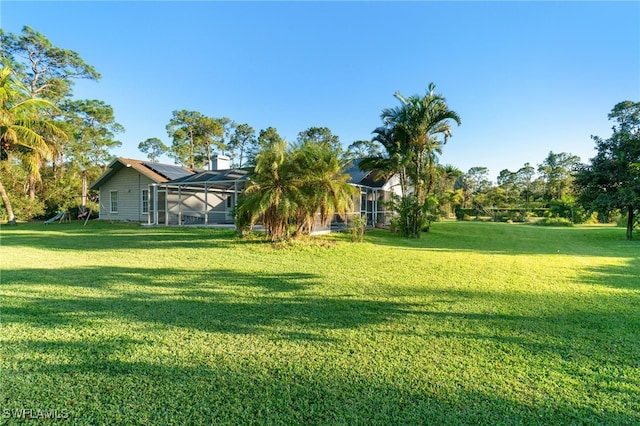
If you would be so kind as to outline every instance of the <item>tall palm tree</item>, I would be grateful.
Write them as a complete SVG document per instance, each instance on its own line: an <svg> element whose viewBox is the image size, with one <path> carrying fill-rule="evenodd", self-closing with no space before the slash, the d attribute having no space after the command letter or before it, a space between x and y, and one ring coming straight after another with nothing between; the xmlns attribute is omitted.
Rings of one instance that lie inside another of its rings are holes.
<svg viewBox="0 0 640 426"><path fill-rule="evenodd" d="M63 131L52 122L43 117L43 112L55 108L52 104L46 100L29 97L27 89L20 82L14 78L10 68L6 67L0 69L0 160L7 160L12 156L16 156L35 179L40 179L40 167L42 159L49 160L52 156L52 150L44 136L48 135L61 137L65 136ZM0 179L0 195L7 211L8 219L8 224L15 225L16 219L7 193Z"/></svg>
<svg viewBox="0 0 640 426"><path fill-rule="evenodd" d="M387 150L388 165L396 168L395 172L400 173L400 178L404 174L407 181L401 202L401 228L406 237L418 237L425 222L428 205L427 201L433 190L435 182L437 158L442 151L442 147L451 135L451 121L459 125L461 121L457 113L449 109L443 96L435 93L435 85L430 82L426 96L413 96L406 98L399 93L394 95L402 104L396 107L384 109L381 115L386 131L385 136L391 136L392 140L382 144ZM364 164L371 167L375 161ZM384 134L377 131L378 135Z"/></svg>
<svg viewBox="0 0 640 426"><path fill-rule="evenodd" d="M366 157L361 160L359 165L362 170L377 170L387 177L398 173L400 184L402 194L408 193L409 183L407 172L411 156L404 154L409 151L407 147L402 144L406 140L396 137L395 129L391 126L380 126L373 131L374 136L372 140L382 145L385 152L373 157Z"/></svg>

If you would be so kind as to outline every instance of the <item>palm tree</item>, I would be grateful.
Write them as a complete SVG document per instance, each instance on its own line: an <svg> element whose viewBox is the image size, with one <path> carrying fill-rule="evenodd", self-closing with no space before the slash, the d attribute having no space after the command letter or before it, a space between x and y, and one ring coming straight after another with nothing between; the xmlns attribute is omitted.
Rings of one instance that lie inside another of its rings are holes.
<svg viewBox="0 0 640 426"><path fill-rule="evenodd" d="M315 224L315 214L319 215L321 225L326 226L336 213L345 221L346 214L353 210L353 197L357 192L356 188L348 183L350 176L343 172L350 161L338 153L330 144L307 141L300 145L294 153L294 162L297 174L300 180L303 198L299 204L298 227L297 232L311 232Z"/></svg>
<svg viewBox="0 0 640 426"><path fill-rule="evenodd" d="M401 102L400 106L383 110L381 116L384 123L385 132L376 130L376 134L392 138L382 144L387 150L387 165L406 179L400 210L401 230L406 237L418 237L427 217L428 201L435 185L437 158L451 133L451 120L459 125L461 121L459 115L448 108L445 98L441 95L434 93L435 85L430 83L426 96L413 96L406 98L399 93L393 95ZM376 161L369 161L364 164L371 167Z"/></svg>
<svg viewBox="0 0 640 426"><path fill-rule="evenodd" d="M405 154L409 149L401 143L405 141L396 137L395 129L391 126L380 126L373 131L375 136L371 139L383 146L385 152L375 156L362 158L359 165L362 170L377 170L381 172L383 176L388 177L394 174L398 174L400 183L401 191L403 194L408 193L409 186L409 182L407 173L410 156Z"/></svg>
<svg viewBox="0 0 640 426"><path fill-rule="evenodd" d="M255 156L255 166L238 207L236 217L239 227L245 229L261 218L266 231L266 237L274 241L290 238L292 229L296 235L312 232L315 225L317 213L320 218L320 222L324 227L336 213L344 219L347 212L352 211L353 199L356 189L348 183L349 176L344 173L346 162L329 144L307 141L290 150L284 140L278 139L267 145Z"/></svg>
<svg viewBox="0 0 640 426"><path fill-rule="evenodd" d="M273 241L284 239L289 236L289 225L290 219L297 210L299 202L302 197L300 193L301 186L294 169L287 147L286 141L281 140L266 147L256 155L254 169L250 176L248 185L243 194L243 198L238 207L237 217L250 217L249 224L252 225L260 216L266 231L266 236Z"/></svg>
<svg viewBox="0 0 640 426"><path fill-rule="evenodd" d="M11 156L15 156L22 161L23 165L36 180L40 180L40 170L41 160L49 160L52 156L52 149L45 138L46 135L61 137L65 136L64 132L52 122L42 117L44 112L55 107L46 100L29 97L27 89L13 77L12 70L6 67L0 70L0 160L8 160ZM0 179L0 195L7 211L8 219L8 224L15 225L16 219L7 193Z"/></svg>

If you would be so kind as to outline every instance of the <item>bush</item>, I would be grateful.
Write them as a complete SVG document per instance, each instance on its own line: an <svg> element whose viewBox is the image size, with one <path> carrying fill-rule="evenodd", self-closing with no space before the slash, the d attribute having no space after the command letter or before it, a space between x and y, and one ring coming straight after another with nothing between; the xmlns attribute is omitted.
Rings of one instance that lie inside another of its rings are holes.
<svg viewBox="0 0 640 426"><path fill-rule="evenodd" d="M470 219L471 216L477 216L477 212L476 209L472 208L461 208L457 207L455 211L456 219L465 221Z"/></svg>
<svg viewBox="0 0 640 426"><path fill-rule="evenodd" d="M572 227L573 223L569 219L560 217L546 217L541 220L532 223L536 225L545 226L553 226Z"/></svg>
<svg viewBox="0 0 640 426"><path fill-rule="evenodd" d="M26 221L36 218L42 217L45 211L45 207L43 202L37 199L31 200L25 195L20 194L16 195L13 194L9 195L14 214L17 220ZM4 222L8 220L8 216L4 204L0 201L0 221Z"/></svg>
<svg viewBox="0 0 640 426"><path fill-rule="evenodd" d="M366 223L365 219L361 216L357 216L350 220L350 224L351 238L352 242L364 242L364 235Z"/></svg>
<svg viewBox="0 0 640 426"><path fill-rule="evenodd" d="M243 203L244 199L240 198L233 211L234 221L238 235L242 237L248 236L251 232L252 226L254 222L255 218L251 211L248 209L243 207Z"/></svg>
<svg viewBox="0 0 640 426"><path fill-rule="evenodd" d="M518 209L505 209L503 210L493 210L493 221L498 222L511 222L509 223L518 222L524 222L528 214L524 210Z"/></svg>

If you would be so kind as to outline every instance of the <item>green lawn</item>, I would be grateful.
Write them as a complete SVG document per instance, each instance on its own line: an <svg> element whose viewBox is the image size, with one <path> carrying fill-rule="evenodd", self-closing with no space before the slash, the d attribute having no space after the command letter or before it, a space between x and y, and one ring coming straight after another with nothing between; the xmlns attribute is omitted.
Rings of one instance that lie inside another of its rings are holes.
<svg viewBox="0 0 640 426"><path fill-rule="evenodd" d="M257 241L238 241L230 230L158 228L91 222L84 228L81 223L1 227L0 423L11 424L24 420L17 417L58 414L66 424L121 425L178 424L464 424L477 425L594 424L621 425L640 424L640 241L625 241L622 228L606 227L553 228L491 223L439 222L420 240L407 240L382 230L368 232L364 243L350 243L347 235L329 235L314 242L277 247Z"/></svg>

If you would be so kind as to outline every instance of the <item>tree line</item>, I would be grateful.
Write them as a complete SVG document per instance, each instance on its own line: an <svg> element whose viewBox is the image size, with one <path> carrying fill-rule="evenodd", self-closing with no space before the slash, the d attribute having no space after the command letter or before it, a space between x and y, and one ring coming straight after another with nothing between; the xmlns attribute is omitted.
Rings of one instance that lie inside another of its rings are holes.
<svg viewBox="0 0 640 426"><path fill-rule="evenodd" d="M243 228L259 219L268 223L268 236L275 240L306 232L312 227L312 216L319 211L322 223L335 214L344 215L349 209L353 193L343 172L354 159L359 159L360 168L379 171L384 176L398 176L403 195L394 199L388 208L396 212L393 227L407 237L417 238L428 229L431 222L444 216L469 217L489 216L495 220L523 220L529 215L542 213L575 222L596 218L606 222L616 215L625 217L628 239L637 223L640 204L640 102L625 101L617 104L608 116L615 122L611 138L593 137L598 154L586 164L570 153L551 153L536 167L527 162L518 170L501 170L495 184L488 179L488 170L480 165L464 172L453 166L439 164L438 157L462 119L448 105L443 95L436 93L432 82L424 95L405 96L396 92L397 105L381 111L381 124L373 130L371 139L355 141L344 149L338 137L325 127L311 127L300 132L295 142L287 143L272 126L257 132L247 123L240 124L227 117L209 117L197 111L175 110L166 128L170 145L155 136L140 142L138 148L153 163L166 154L178 164L197 169L207 169L214 153L230 156L232 166L251 169L249 185L237 209L237 221ZM15 223L15 210L23 220L38 217L85 203L87 182L95 180L113 158L112 150L122 145L116 138L125 129L115 121L114 110L102 100L73 98L73 85L78 79L99 80L101 75L74 51L55 47L44 35L26 26L19 35L0 31L0 108L0 192L3 202L0 214L10 223Z"/></svg>

